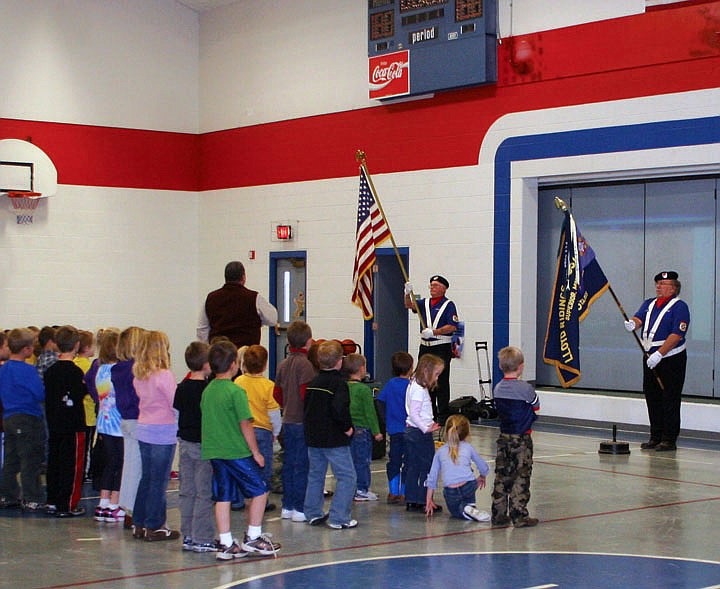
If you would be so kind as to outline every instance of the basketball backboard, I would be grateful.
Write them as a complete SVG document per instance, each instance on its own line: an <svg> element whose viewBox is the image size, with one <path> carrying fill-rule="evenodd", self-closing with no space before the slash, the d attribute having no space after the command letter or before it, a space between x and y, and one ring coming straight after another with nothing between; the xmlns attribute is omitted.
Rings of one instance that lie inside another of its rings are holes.
<svg viewBox="0 0 720 589"><path fill-rule="evenodd" d="M16 139L2 139L0 143L0 193L15 192L39 192L43 197L54 196L57 191L57 172L55 166L49 157L39 148L30 142Z"/></svg>

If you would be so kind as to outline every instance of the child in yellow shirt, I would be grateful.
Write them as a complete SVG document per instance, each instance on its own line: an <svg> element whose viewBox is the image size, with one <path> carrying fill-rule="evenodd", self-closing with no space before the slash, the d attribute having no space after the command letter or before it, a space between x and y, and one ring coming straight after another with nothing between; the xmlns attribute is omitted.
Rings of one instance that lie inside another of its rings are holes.
<svg viewBox="0 0 720 589"><path fill-rule="evenodd" d="M275 383L262 375L267 367L268 351L262 345L252 345L246 348L243 358L242 374L233 381L246 392L251 412L253 416L253 425L258 447L265 460L265 464L262 470L264 480L270 489L273 470L273 444L280 432L281 426L280 407L273 395ZM276 506L269 502L266 507L266 511L272 511Z"/></svg>

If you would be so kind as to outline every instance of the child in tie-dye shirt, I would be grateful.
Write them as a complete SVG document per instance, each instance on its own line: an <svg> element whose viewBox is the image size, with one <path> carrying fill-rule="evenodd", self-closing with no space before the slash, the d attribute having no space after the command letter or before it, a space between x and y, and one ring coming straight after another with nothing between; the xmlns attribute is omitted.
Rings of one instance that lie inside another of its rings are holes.
<svg viewBox="0 0 720 589"><path fill-rule="evenodd" d="M124 520L125 513L119 507L119 494L123 463L123 439L120 425L121 417L116 405L115 392L111 378L111 367L117 363L117 347L119 336L119 329L105 329L98 341L99 348L98 357L93 363L86 375L86 383L88 390L98 406L97 428L98 442L103 446L105 463L100 480L93 480L94 488L100 491L100 502L95 511L93 518L97 521L112 523Z"/></svg>

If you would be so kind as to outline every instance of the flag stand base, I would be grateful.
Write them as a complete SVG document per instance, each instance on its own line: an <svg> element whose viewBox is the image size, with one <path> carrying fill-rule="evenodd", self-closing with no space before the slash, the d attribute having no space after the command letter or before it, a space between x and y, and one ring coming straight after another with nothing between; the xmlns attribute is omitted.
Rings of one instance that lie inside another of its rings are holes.
<svg viewBox="0 0 720 589"><path fill-rule="evenodd" d="M605 441L600 443L598 453L602 454L625 455L630 454L629 442L616 441L617 431L617 425L613 424L613 437L612 441Z"/></svg>

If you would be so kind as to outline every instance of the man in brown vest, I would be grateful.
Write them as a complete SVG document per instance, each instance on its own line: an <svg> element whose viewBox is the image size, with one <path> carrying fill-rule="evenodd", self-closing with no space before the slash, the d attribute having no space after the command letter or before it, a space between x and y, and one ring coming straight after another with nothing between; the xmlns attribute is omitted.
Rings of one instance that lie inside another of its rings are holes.
<svg viewBox="0 0 720 589"><path fill-rule="evenodd" d="M261 325L274 326L277 322L277 310L258 293L245 287L246 275L244 265L238 261L232 261L225 266L225 284L221 288L209 293L200 314L196 337L201 341L207 342L218 336L225 336L238 347L260 343Z"/></svg>

